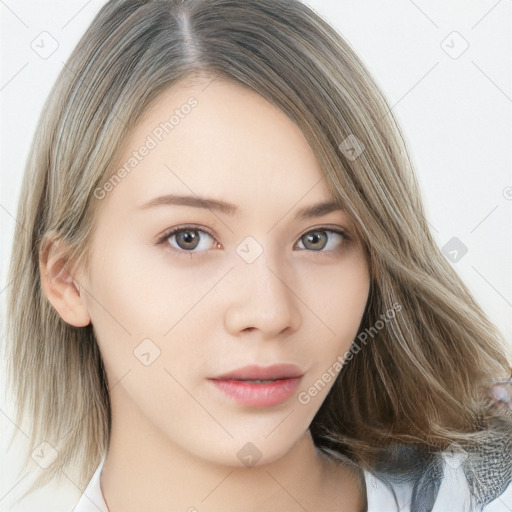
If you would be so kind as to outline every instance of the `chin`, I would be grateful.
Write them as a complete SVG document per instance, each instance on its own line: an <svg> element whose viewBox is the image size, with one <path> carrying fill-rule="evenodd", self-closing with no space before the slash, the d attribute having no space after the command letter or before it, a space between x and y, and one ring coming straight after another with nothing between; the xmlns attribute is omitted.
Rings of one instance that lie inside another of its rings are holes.
<svg viewBox="0 0 512 512"><path fill-rule="evenodd" d="M254 441L251 441L251 436L247 436L247 438L241 441L234 439L226 439L226 443L222 443L217 440L202 444L195 444L189 451L198 457L215 464L232 468L248 468L265 466L278 460L284 456L293 448L293 443L289 446L285 444L277 437L271 441L267 440L258 440L258 436L254 436Z"/></svg>

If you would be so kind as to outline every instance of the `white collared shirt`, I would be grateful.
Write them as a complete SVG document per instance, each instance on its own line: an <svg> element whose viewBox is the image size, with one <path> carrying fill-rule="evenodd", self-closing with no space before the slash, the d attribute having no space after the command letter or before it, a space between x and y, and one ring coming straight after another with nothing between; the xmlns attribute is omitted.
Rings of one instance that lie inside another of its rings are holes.
<svg viewBox="0 0 512 512"><path fill-rule="evenodd" d="M471 509L470 500L470 493L465 475L461 466L455 468L445 463L443 477L432 512L475 512ZM368 471L364 470L364 474L367 492L368 512L412 512L409 505L412 495L412 485L394 485L395 496L387 485ZM100 463L81 497L71 512L109 512L102 494L100 486L100 478L105 456ZM509 484L504 493L485 506L482 512L512 512L512 484Z"/></svg>

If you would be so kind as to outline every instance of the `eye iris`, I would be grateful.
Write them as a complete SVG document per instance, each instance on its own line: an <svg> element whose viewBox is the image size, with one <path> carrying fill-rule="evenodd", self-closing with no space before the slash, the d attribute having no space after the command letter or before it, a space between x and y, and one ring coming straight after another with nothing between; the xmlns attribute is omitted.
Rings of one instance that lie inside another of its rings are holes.
<svg viewBox="0 0 512 512"><path fill-rule="evenodd" d="M313 232L309 233L304 236L303 240L305 247L314 249L318 249L319 246L314 244L317 244L319 240L324 239L324 244L321 245L320 249L321 249L326 246L325 245L327 241L327 237L325 233L324 232L316 231L318 232ZM309 241L313 242L313 246L308 247Z"/></svg>
<svg viewBox="0 0 512 512"><path fill-rule="evenodd" d="M183 249L194 249L197 245L199 238L197 231L188 229L177 233L176 238L178 245Z"/></svg>

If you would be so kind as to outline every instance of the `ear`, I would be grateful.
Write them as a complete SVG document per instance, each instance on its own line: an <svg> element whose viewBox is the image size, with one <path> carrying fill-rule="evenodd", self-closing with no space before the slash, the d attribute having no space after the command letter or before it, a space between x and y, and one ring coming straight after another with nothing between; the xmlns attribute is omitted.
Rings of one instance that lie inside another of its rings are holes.
<svg viewBox="0 0 512 512"><path fill-rule="evenodd" d="M42 290L54 308L65 322L76 327L88 326L91 321L84 298L80 293L81 286L76 277L72 274L73 270L67 256L69 251L65 243L59 239L54 237L45 239L41 245L39 256L39 267Z"/></svg>

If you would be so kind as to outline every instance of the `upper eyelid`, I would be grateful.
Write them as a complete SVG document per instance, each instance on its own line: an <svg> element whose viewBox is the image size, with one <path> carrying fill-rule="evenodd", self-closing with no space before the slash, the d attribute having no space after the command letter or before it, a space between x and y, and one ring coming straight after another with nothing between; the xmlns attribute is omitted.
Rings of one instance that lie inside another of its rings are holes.
<svg viewBox="0 0 512 512"><path fill-rule="evenodd" d="M160 241L165 241L169 237L181 231L192 230L200 231L205 233L210 236L216 240L216 236L207 229L203 227L195 225L181 225L173 228L170 228L157 238L157 242Z"/></svg>

